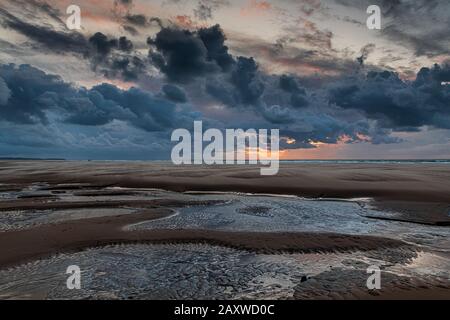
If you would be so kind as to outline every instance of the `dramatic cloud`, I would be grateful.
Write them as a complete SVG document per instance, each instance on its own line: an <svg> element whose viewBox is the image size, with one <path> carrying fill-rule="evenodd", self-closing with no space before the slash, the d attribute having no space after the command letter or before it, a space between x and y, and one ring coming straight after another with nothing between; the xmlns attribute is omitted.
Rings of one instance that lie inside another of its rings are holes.
<svg viewBox="0 0 450 320"><path fill-rule="evenodd" d="M187 102L187 98L185 93L182 89L177 86L169 84L163 86L162 90L165 95L169 100L180 103L184 103Z"/></svg>
<svg viewBox="0 0 450 320"><path fill-rule="evenodd" d="M170 80L182 82L197 77L225 69L229 69L233 62L232 58L228 53L228 48L224 45L225 37L219 25L208 28L201 29L197 32L192 32L188 30L182 30L174 28L164 28L159 31L154 39L149 37L148 44L156 49L156 51L150 50L149 56L153 62Z"/></svg>
<svg viewBox="0 0 450 320"><path fill-rule="evenodd" d="M388 71L378 72L369 72L365 79L353 78L334 84L330 90L330 101L342 108L362 110L370 119L376 119L382 128L388 128L398 131L419 130L421 126L429 125L439 128L450 128L450 92L448 84L442 83L448 81L450 73L450 65L441 66L436 65L432 68L422 68L418 74L416 80L411 83L402 81L397 74Z"/></svg>
<svg viewBox="0 0 450 320"><path fill-rule="evenodd" d="M74 54L89 60L93 70L102 74L108 78L121 78L128 81L137 79L139 75L145 73L146 69L146 64L140 56L133 51L134 47L132 42L124 36L117 38L107 36L102 33L98 32L88 38L77 32L67 32L57 31L49 27L34 25L25 22L8 13L7 11L0 9L0 14L5 18L3 23L9 28L14 29L38 43L44 51L53 53L70 54Z"/></svg>
<svg viewBox="0 0 450 320"><path fill-rule="evenodd" d="M63 122L88 126L95 126L104 125L115 120L125 121L138 128L148 131L162 131L183 125L183 117L189 117L189 113L183 112L177 113L175 104L167 100L156 97L149 92L134 88L127 90L122 90L112 85L104 84L96 86L89 90L82 88L78 89L63 81L57 76L47 74L37 69L27 65L16 66L11 64L0 66L0 75L11 92L10 97L0 109L0 118L13 123L22 124L48 124L50 115L55 116Z"/></svg>
<svg viewBox="0 0 450 320"><path fill-rule="evenodd" d="M129 158L154 157L154 152L167 155L170 145L170 130L181 127L192 129L193 119L203 119L205 128L280 128L281 149L316 148L325 144L392 144L429 130L444 131L450 128L450 70L449 66L448 5L442 0L401 1L367 0L332 0L329 7L317 0L272 2L248 1L244 5L222 0L208 1L166 0L159 10L151 11L151 4L142 1L118 0L101 5L105 12L91 11L87 16L81 32L69 31L64 25L64 13L41 1L16 0L0 8L0 31L8 37L0 42L0 60L14 63L0 66L0 130L13 134L0 136L2 153L25 152L33 147L45 149L48 155L58 154L57 148L68 150L77 146L77 156L123 157L123 149L130 150ZM383 14L383 29L360 37L348 37L348 30L340 27L356 22L361 33L368 4L380 4ZM230 17L252 13L247 20L234 23ZM210 24L220 12L222 26ZM249 24L255 21L259 24L249 33ZM430 68L419 68L436 62L441 63ZM73 79L80 83L72 84L62 79ZM158 17L147 16L149 12L158 12ZM361 8L361 16L353 15ZM77 73L77 77L71 77L70 71ZM229 5L228 10L217 10ZM61 63L65 58L70 64Z"/></svg>
<svg viewBox="0 0 450 320"><path fill-rule="evenodd" d="M19 124L30 124L40 122L44 124L48 122L46 112L50 107L55 106L55 98L68 95L70 96L72 91L69 85L63 82L58 76L48 75L41 71L30 66L24 65L18 67L12 65L2 65L0 68L0 76L4 81L11 92L7 103L0 108L0 117L5 120ZM57 91L57 97L54 96Z"/></svg>
<svg viewBox="0 0 450 320"><path fill-rule="evenodd" d="M139 75L145 73L147 65L144 60L140 58L137 54L133 53L133 44L130 40L123 36L118 39L112 38L111 39L99 32L89 38L89 42L94 50L90 50L89 57L93 70L101 73L108 78L121 78L128 81L137 79Z"/></svg>
<svg viewBox="0 0 450 320"><path fill-rule="evenodd" d="M242 103L247 104L252 104L256 103L264 91L264 84L258 80L257 76L258 66L253 58L238 57L236 67L233 71L232 76L232 82L238 92L241 99Z"/></svg>
<svg viewBox="0 0 450 320"><path fill-rule="evenodd" d="M219 25L215 25L209 28L203 28L198 31L198 36L202 41L207 50L207 58L216 62L220 66L223 71L228 71L235 62L232 56L228 53L228 48L225 44L226 37L225 36Z"/></svg>
<svg viewBox="0 0 450 320"><path fill-rule="evenodd" d="M208 94L224 104L231 107L244 106L255 106L259 105L260 99L265 90L265 86L264 82L261 78L263 75L259 73L258 66L256 62L253 58L237 57L236 62L231 71L223 76L223 75L217 77L213 80L208 81L206 85L206 91Z"/></svg>
<svg viewBox="0 0 450 320"><path fill-rule="evenodd" d="M301 94L305 94L305 90L304 88L300 88L294 76L286 75L281 75L279 81L279 87L283 90L290 93Z"/></svg>

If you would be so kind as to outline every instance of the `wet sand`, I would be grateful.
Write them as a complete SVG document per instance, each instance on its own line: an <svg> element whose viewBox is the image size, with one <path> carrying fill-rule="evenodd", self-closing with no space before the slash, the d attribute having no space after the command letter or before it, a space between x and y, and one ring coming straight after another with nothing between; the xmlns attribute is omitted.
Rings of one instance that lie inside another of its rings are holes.
<svg viewBox="0 0 450 320"><path fill-rule="evenodd" d="M134 223L167 217L174 213L170 210L163 208L144 209L141 213L78 220L46 225L23 230L0 233L0 269L41 258L46 258L54 254L66 252L71 252L93 247L99 247L112 244L133 243L204 243L263 253L281 253L286 252L319 253L352 251L359 250L364 251L385 248L403 248L410 251L414 251L414 249L401 241L373 236L357 236L328 233L304 233L230 232L207 230L163 230L165 229L131 231L123 230L126 226Z"/></svg>
<svg viewBox="0 0 450 320"><path fill-rule="evenodd" d="M175 166L168 162L137 162L67 161L0 161L0 182L12 188L38 182L47 182L53 185L66 184L69 189L72 184L88 184L99 188L110 186L129 188L158 188L180 192L189 191L220 191L294 195L313 198L339 198L343 199L369 197L375 200L374 205L384 209L393 210L402 214L401 219L408 221L446 225L450 224L450 166L443 164L297 164L281 163L279 173L275 176L261 176L258 166Z"/></svg>
<svg viewBox="0 0 450 320"><path fill-rule="evenodd" d="M233 192L290 195L308 198L331 198L337 201L358 198L370 198L374 201L361 200L360 204L391 212L387 215L380 211L366 217L371 219L411 223L411 233L415 223L443 228L450 225L450 165L401 164L282 164L278 176L260 176L259 168L247 166L218 166L214 167L176 166L166 163L120 162L34 161L0 161L0 191L8 196L0 200L0 215L18 212L33 212L107 209L111 212L105 216L51 222L16 230L0 231L0 271L28 262L50 258L59 253L75 253L91 248L98 248L118 244L193 244L224 247L261 254L310 253L320 255L354 252L367 253L367 257L378 256L388 264L406 265L425 248L395 238L363 234L345 234L329 232L258 232L187 228L128 229L133 224L170 218L175 212L175 208L218 205L224 202L217 200L193 201L159 197L153 198L141 193L144 189L164 189L176 192L195 191ZM407 277L395 278L385 290L375 295L367 291L355 291L350 287L333 297L338 299L371 298L425 298L450 299L450 284L435 279L428 281ZM347 270L319 274L313 287L301 286L295 290L294 298L331 298L329 283L336 285L336 291L351 284L348 279L364 279L366 273L346 275ZM238 213L263 218L271 217L267 207L242 207ZM129 214L120 213L124 209L136 211Z"/></svg>

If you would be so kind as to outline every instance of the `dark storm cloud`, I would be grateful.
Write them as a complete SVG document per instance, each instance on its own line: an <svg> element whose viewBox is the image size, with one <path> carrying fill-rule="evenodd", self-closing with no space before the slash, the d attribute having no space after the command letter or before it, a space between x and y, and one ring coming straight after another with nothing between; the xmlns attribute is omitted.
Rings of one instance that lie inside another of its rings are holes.
<svg viewBox="0 0 450 320"><path fill-rule="evenodd" d="M187 102L187 100L186 93L179 87L174 85L168 84L167 84L162 87L162 90L164 94L169 100L179 103L183 103Z"/></svg>
<svg viewBox="0 0 450 320"><path fill-rule="evenodd" d="M185 81L191 78L203 75L210 72L217 70L217 65L211 61L207 61L207 50L201 40L193 33L187 30L181 30L169 28L164 28L157 34L155 39L149 39L149 44L155 46L159 53L150 52L150 57L155 65L170 79L176 81Z"/></svg>
<svg viewBox="0 0 450 320"><path fill-rule="evenodd" d="M241 106L248 107L255 107L259 105L261 101L260 100L265 90L266 86L262 78L263 74L258 70L258 66L256 62L253 58L241 57L237 57L234 65L231 71L222 75L217 76L213 79L209 79L205 87L206 93L222 103L230 107L237 107Z"/></svg>
<svg viewBox="0 0 450 320"><path fill-rule="evenodd" d="M319 94L311 95L298 84L298 79L291 75L275 76L268 76L258 71L254 64L247 59L244 68L251 76L243 76L243 93L238 88L240 83L218 78L213 81L208 81L205 88L208 94L224 104L242 112L250 112L254 114L252 124L248 127L275 128L280 129L280 135L289 139L281 143L282 149L315 148L314 142L337 143L344 135L349 143L369 140L376 141L395 142L389 136L390 130L382 131L371 125L369 120L360 110L345 110L331 105ZM255 80L260 84L256 86L257 90L253 91L249 102L242 99L247 97L247 91Z"/></svg>
<svg viewBox="0 0 450 320"><path fill-rule="evenodd" d="M103 56L109 55L113 50L117 50L126 52L130 52L133 48L133 44L130 40L123 36L118 39L114 38L109 39L107 36L102 33L98 32L89 38L89 42L95 50L95 54Z"/></svg>
<svg viewBox="0 0 450 320"><path fill-rule="evenodd" d="M88 38L77 32L65 32L57 31L46 26L33 25L21 20L0 8L0 15L5 19L2 19L2 24L26 36L40 45L44 51L55 52L62 54L74 54L89 60L93 70L100 73L109 78L121 78L127 81L138 79L139 75L145 72L147 66L143 59L133 52L134 47L132 41L124 37L114 38L98 32Z"/></svg>
<svg viewBox="0 0 450 320"><path fill-rule="evenodd" d="M136 80L139 76L145 72L147 66L145 61L136 54L133 53L133 43L125 37L115 38L109 38L105 35L99 32L89 38L89 42L94 50L90 50L89 57L93 70L102 73L105 77L112 78L121 78L127 81Z"/></svg>
<svg viewBox="0 0 450 320"><path fill-rule="evenodd" d="M135 88L123 90L111 85L104 84L88 89L78 89L62 81L59 77L50 75L29 66L1 66L0 71L0 118L14 124L48 126L57 117L57 121L87 127L102 127L119 120L148 132L164 132L172 128L192 126L194 115L179 110L187 105L187 94L192 100L197 94L211 106L219 102L228 107L229 121L242 123L243 127L279 128L282 136L296 140L292 143L282 142L283 148L313 148L315 142L336 143L344 137L348 143L367 141L374 143L394 143L399 141L390 136L392 130L418 130L423 124L445 129L450 127L449 87L441 83L449 80L449 68L445 65L421 70L413 83L404 82L391 72L372 72L363 77L356 58L336 59L333 54L327 54L333 34L319 31L315 25L309 25L309 29L298 38L308 45L309 49L299 49L289 45L291 40L279 41L278 45L263 43L257 40L245 39L233 50L242 56L232 56L225 44L226 36L218 25L193 31L158 25L161 29L154 38L147 39L150 46L149 59L140 56L134 49L133 43L125 37L112 37L99 32L87 38L77 33L67 33L55 31L46 26L37 26L26 23L0 10L3 24L27 36L49 51L76 54L88 60L94 70L109 78L136 80L153 63L173 83L162 86L162 92L155 94ZM290 74L279 76L267 74L253 57L258 54L268 62L285 66L289 71L300 66L318 71L329 70L336 72L335 80L325 89L306 85L304 79ZM120 14L119 22L129 27L128 32L136 32L154 20L130 13L131 1L116 1L118 8L126 8ZM370 52L370 46L362 49L359 62L362 64ZM352 74L353 78L345 78L340 74ZM244 113L252 116L246 119L240 116Z"/></svg>
<svg viewBox="0 0 450 320"><path fill-rule="evenodd" d="M118 49L122 51L129 52L133 50L133 44L130 40L123 36L119 38L118 47Z"/></svg>
<svg viewBox="0 0 450 320"><path fill-rule="evenodd" d="M414 82L414 86L421 86L429 84L430 85L435 85L444 82L450 82L450 62L442 66L436 64L431 68L422 68L417 75L416 81ZM450 88L443 86L443 90L447 92Z"/></svg>
<svg viewBox="0 0 450 320"><path fill-rule="evenodd" d="M397 74L388 71L378 72L369 72L365 79L354 78L334 84L329 91L330 101L342 108L349 109L362 110L370 119L376 119L381 127L401 131L417 131L422 126L426 125L441 128L450 128L450 93L449 86L441 83L449 79L450 65L441 66L436 65L432 68L422 68L417 75L416 80L412 83L402 81Z"/></svg>
<svg viewBox="0 0 450 320"><path fill-rule="evenodd" d="M27 65L16 66L12 65L0 65L0 76L10 93L6 103L0 107L0 119L17 124L42 124L47 125L49 121L49 113L58 115L64 122L69 123L88 126L104 125L115 120L125 121L138 128L148 131L161 131L182 125L181 120L187 114L179 114L175 112L176 105L168 100L156 97L150 93L136 88L132 88L128 90L122 90L112 85L106 84L98 85L89 90L84 88L77 89L66 83L58 76L47 74L40 70Z"/></svg>
<svg viewBox="0 0 450 320"><path fill-rule="evenodd" d="M306 90L298 84L297 78L291 75L270 76L259 70L257 63L253 58L237 57L236 62L230 73L219 76L213 79L209 78L205 86L206 93L218 101L230 107L249 107L261 111L263 106L282 105L294 109L303 108L309 105L309 101L306 95ZM275 118L263 112L262 114L268 121Z"/></svg>
<svg viewBox="0 0 450 320"><path fill-rule="evenodd" d="M207 94L208 94L216 100L227 106L238 106L238 101L235 94L233 94L231 86L230 86L225 82L218 81L214 80L215 81L210 81L206 83L205 90Z"/></svg>
<svg viewBox="0 0 450 320"><path fill-rule="evenodd" d="M309 105L309 101L308 100L303 94L298 94L294 93L291 95L291 99L290 101L291 105L295 108L301 108L305 107Z"/></svg>
<svg viewBox="0 0 450 320"><path fill-rule="evenodd" d="M27 65L23 65L17 68L15 65L2 65L0 68L0 76L4 81L10 92L10 96L6 104L0 108L0 117L5 120L20 124L28 124L40 122L47 123L47 118L45 111L49 108L54 105L55 100L51 96L53 92L58 92L59 96L71 95L71 89L69 85L65 83L57 76L48 75L41 71Z"/></svg>
<svg viewBox="0 0 450 320"><path fill-rule="evenodd" d="M147 43L157 51L151 50L149 55L154 64L171 80L176 81L186 81L190 79L230 68L234 61L228 52L228 48L224 45L225 37L219 25L209 28L205 28L201 29L197 32L192 32L188 30L182 30L174 28L162 28L156 35L155 39L149 38Z"/></svg>
<svg viewBox="0 0 450 320"><path fill-rule="evenodd" d="M120 108L119 113L105 112L105 116L110 117L108 120L117 119L122 119L127 120L136 127L149 131L161 131L169 128L173 128L177 121L175 111L175 105L168 101L157 98L148 92L135 88L124 91L112 85L106 84L102 84L91 89L97 96L98 102L94 105L103 107L104 105L113 104L115 109ZM126 112L121 114L122 109ZM97 100L90 99L92 102Z"/></svg>
<svg viewBox="0 0 450 320"><path fill-rule="evenodd" d="M249 106L254 113L266 121L268 126L274 125L279 128L281 134L295 140L295 143L286 144L285 148L315 147L311 142L337 143L343 136L348 144L362 141L369 141L374 144L395 143L402 141L390 135L394 131L419 131L424 126L439 128L450 128L450 92L448 82L450 78L450 65L436 66L432 68L424 68L419 71L414 82L403 81L395 73L388 71L370 71L365 75L356 72L350 77L341 77L329 82L323 89L305 89L299 85L301 79L292 75L283 75L279 77L269 76L259 71L256 64L252 59L239 57L233 70L231 80L223 76L208 81L205 87L207 93L225 105L236 108Z"/></svg>
<svg viewBox="0 0 450 320"><path fill-rule="evenodd" d="M286 124L291 123L295 120L291 117L291 112L288 107L284 107L277 105L272 105L270 106L264 106L262 110L262 114L264 118L268 121L273 124Z"/></svg>
<svg viewBox="0 0 450 320"><path fill-rule="evenodd" d="M203 28L198 31L198 35L202 41L206 48L208 53L208 59L215 61L222 69L224 71L228 71L235 62L232 56L228 53L228 48L225 44L226 37L219 25L215 25L208 28Z"/></svg>
<svg viewBox="0 0 450 320"><path fill-rule="evenodd" d="M93 46L96 51L97 54L104 56L108 55L112 50L118 47L118 44L117 39L108 39L108 37L102 33L98 32L93 35L93 36L89 38L89 43Z"/></svg>
<svg viewBox="0 0 450 320"><path fill-rule="evenodd" d="M258 79L258 66L253 58L239 57L238 56L237 61L235 68L232 73L231 81L235 87L239 94L241 100L243 104L255 104L264 92L265 87L263 82Z"/></svg>
<svg viewBox="0 0 450 320"><path fill-rule="evenodd" d="M204 80L204 87L207 94L223 104L234 108L243 107L248 108L269 125L279 126L282 133L290 132L291 136L296 142L289 147L314 145L310 142L318 141L328 143L336 143L344 135L349 143L368 140L374 143L391 143L399 141L390 136L391 131L416 131L425 125L441 128L449 128L449 101L448 86L440 84L448 79L448 65L421 70L413 84L402 81L396 74L388 71L371 71L364 77L356 73L351 80L338 76L325 93L327 100L322 101L318 94L310 95L299 84L299 79L291 75L284 75L275 79L259 69L256 60L250 57L234 57L229 54L224 35L219 25L194 31L183 30L172 28L162 28L155 38L147 40L151 47L150 56L152 61L169 80L182 82ZM167 98L179 102L185 101L183 95L172 87L164 87L163 92ZM336 60L314 60L316 66L336 69ZM366 60L374 46L370 44L361 49L360 64ZM357 71L357 61L353 62L343 69ZM108 52L110 41L101 41L108 50L98 52Z"/></svg>
<svg viewBox="0 0 450 320"><path fill-rule="evenodd" d="M281 75L279 81L279 85L281 89L287 92L295 94L305 94L305 90L304 88L300 88L294 76L286 75Z"/></svg>

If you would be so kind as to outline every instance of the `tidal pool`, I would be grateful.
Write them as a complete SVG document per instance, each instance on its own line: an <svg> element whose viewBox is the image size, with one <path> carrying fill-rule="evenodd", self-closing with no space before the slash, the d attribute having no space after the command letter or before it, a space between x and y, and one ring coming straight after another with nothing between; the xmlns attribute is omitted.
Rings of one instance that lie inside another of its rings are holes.
<svg viewBox="0 0 450 320"><path fill-rule="evenodd" d="M0 299L252 299L292 299L295 293L305 296L312 295L316 292L328 293L330 298L336 298L336 292L340 295L351 294L356 290L366 291L366 269L370 264L385 265L386 279L400 279L408 287L408 276L422 276L420 272L403 264L390 264L378 257L370 257L363 252L327 254L283 254L275 255L259 254L214 246L198 244L179 244L149 245L141 244L110 246L86 250L71 254L61 254L49 259L37 261L6 270L0 271ZM66 270L69 265L78 265L81 270L81 290L69 290L66 285L68 277ZM396 255L395 250L382 255ZM428 269L426 275L430 276Z"/></svg>
<svg viewBox="0 0 450 320"><path fill-rule="evenodd" d="M145 229L206 229L230 231L267 232L332 232L345 234L368 235L376 235L403 240L406 242L443 251L450 252L450 228L418 224L407 222L379 220L368 217L392 213L375 210L356 201L320 200L312 200L294 197L287 197L229 194L205 194L195 196L195 200L221 200L225 203L208 206L194 206L177 209L177 213L169 218L138 223L127 228L132 230Z"/></svg>
<svg viewBox="0 0 450 320"><path fill-rule="evenodd" d="M315 293L332 299L351 295L355 290L366 291L367 270L368 265L376 265L383 268L384 281L396 283L405 288L414 288L417 284L409 279L419 279L425 283L436 283L450 289L450 227L439 227L395 221L378 220L367 216L396 215L391 212L381 212L365 205L371 199L354 199L350 201L321 199L315 200L289 196L258 195L225 193L179 193L160 190L111 188L106 190L117 193L113 196L84 189L82 194L69 190L52 192L61 201L93 201L167 199L187 201L221 200L213 205L203 205L174 208L174 214L158 220L146 221L123 227L130 232L145 229L193 229L259 232L329 232L358 235L374 235L402 240L415 245L419 252L406 251L402 248L341 253L313 254L262 254L203 244L144 244L109 246L84 250L76 253L63 254L0 271L0 299L242 299L284 299L313 297ZM136 208L121 208L9 211L0 214L0 232L69 220L120 214L135 214ZM81 268L81 290L68 290L66 270L72 264ZM23 191L0 195L4 199L14 199L29 194L46 192L35 186Z"/></svg>

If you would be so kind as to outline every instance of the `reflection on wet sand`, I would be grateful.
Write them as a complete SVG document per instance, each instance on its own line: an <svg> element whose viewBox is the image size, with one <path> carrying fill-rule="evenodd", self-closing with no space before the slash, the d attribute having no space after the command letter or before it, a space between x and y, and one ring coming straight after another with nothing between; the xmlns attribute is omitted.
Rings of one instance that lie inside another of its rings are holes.
<svg viewBox="0 0 450 320"><path fill-rule="evenodd" d="M411 200L406 208L398 201L383 208L382 202L369 197L335 198L306 198L290 195L195 191L178 192L145 187L131 187L68 181L55 183L36 181L32 183L16 182L0 184L0 298L25 298L158 299L163 298L212 299L315 299L396 298L448 298L450 290L450 231L443 216L436 214L446 206L441 202L436 203L435 213L428 217L411 209ZM65 285L67 265L78 264L82 270L82 290L67 290ZM371 291L366 288L367 268L370 264L382 268L382 291Z"/></svg>

